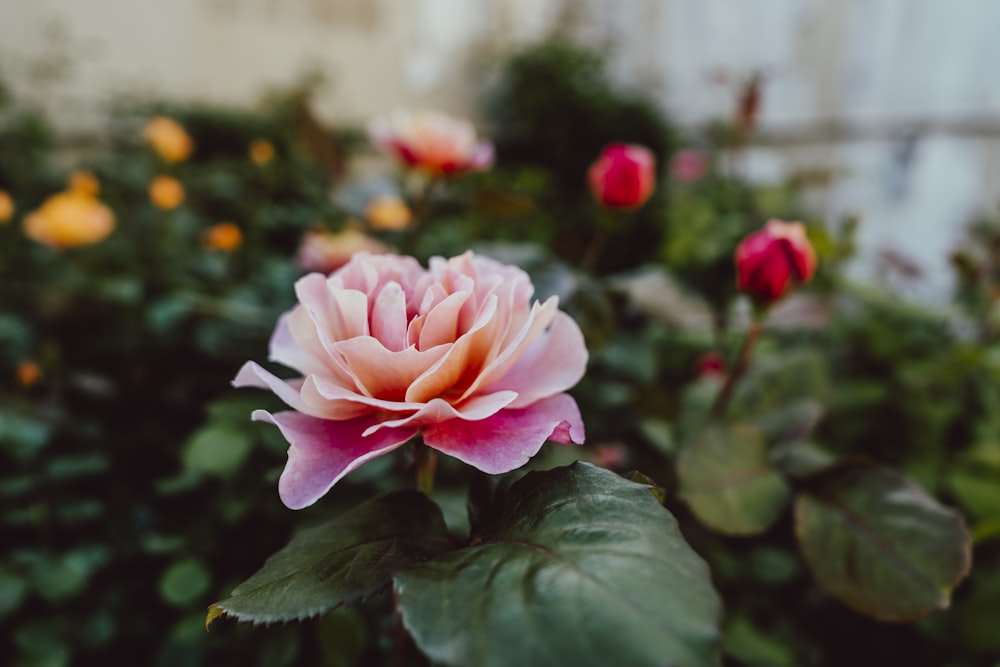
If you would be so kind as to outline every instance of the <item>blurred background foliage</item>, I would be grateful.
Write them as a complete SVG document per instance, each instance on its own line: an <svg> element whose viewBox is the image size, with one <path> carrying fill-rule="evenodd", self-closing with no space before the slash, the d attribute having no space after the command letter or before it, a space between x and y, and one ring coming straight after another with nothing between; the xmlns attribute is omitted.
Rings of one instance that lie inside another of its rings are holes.
<svg viewBox="0 0 1000 667"><path fill-rule="evenodd" d="M390 595L295 626L256 628L225 621L203 629L205 608L257 569L296 529L322 521L379 492L412 483L412 451L376 460L354 473L314 507L294 513L281 506L275 488L287 446L275 429L249 423L251 409L278 405L263 392L233 391L227 384L244 360L263 359L275 318L294 303L292 284L303 271L294 259L306 231L356 229L420 260L475 249L529 270L539 297L555 293L586 333L592 363L575 391L588 428L588 444L578 449L549 445L531 465L543 469L581 457L622 472L639 469L663 487L688 539L708 561L726 604L725 659L731 665L827 665L996 666L1000 650L1000 351L997 336L1000 277L1000 221L983 219L970 227L968 244L953 253L960 291L949 309L910 305L875 287L846 283L838 269L850 256L856 220L825 227L799 206L796 183L752 184L740 178L738 157L747 119L738 115L700 136L684 136L643 95L611 86L600 57L559 40L524 49L503 63L482 111L498 151L494 169L443 182L375 179L353 165L372 161L359 128L321 128L308 110L308 88L273 97L256 112L129 102L111 108L101 142L66 146L39 113L0 90L0 188L12 197L16 211L0 229L0 522L0 652L16 667L98 664L186 665L421 664L391 612ZM975 537L975 573L958 590L951 609L907 626L869 621L821 593L798 556L787 508L767 533L730 539L708 531L677 498L673 463L720 386L704 355L715 351L732 358L748 320L746 304L736 296L732 251L738 241L771 217L804 220L820 256L820 274L809 288L772 313L753 368L734 400L734 413L756 419L794 400L815 404L818 421L807 442L840 457L864 457L902 469L969 519ZM116 229L101 243L54 252L24 235L22 220L82 168L97 176L101 200L115 213ZM584 174L603 146L615 140L645 144L657 155L660 180L654 197L634 215L611 215L593 203ZM141 141L142 126L154 114L175 118L193 138L194 153L181 163L165 164ZM468 469L444 459L435 494L454 530L462 532ZM365 216L365 203L379 190L404 197L417 220L404 229L381 229ZM710 161L704 176L687 183L671 177L671 159L679 148L698 146ZM169 211L154 206L146 190L156 174L172 175L183 185L184 202ZM214 247L205 233L225 220L241 231L237 246ZM250 144L264 139L274 148L269 161L248 157Z"/></svg>

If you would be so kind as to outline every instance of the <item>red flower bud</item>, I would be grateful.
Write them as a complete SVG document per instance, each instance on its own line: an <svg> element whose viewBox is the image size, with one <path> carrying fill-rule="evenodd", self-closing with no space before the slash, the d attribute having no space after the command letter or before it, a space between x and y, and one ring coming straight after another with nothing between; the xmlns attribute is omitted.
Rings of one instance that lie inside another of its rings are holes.
<svg viewBox="0 0 1000 667"><path fill-rule="evenodd" d="M804 226L799 222L787 222L774 219L767 222L763 229L748 236L740 243L735 252L739 288L756 298L765 301L775 301L785 294L793 283L804 284L810 280L816 268L815 251L806 236Z"/></svg>
<svg viewBox="0 0 1000 667"><path fill-rule="evenodd" d="M590 168L588 172L589 185L596 199L604 206L614 208L638 208L651 196L655 186L655 159L653 153L646 147L633 144L613 144L606 147L599 158Z"/></svg>

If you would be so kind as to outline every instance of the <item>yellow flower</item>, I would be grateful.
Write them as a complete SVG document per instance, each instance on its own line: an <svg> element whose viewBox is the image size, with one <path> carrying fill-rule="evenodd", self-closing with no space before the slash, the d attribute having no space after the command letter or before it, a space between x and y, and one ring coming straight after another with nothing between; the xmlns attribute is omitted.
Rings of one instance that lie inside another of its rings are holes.
<svg viewBox="0 0 1000 667"><path fill-rule="evenodd" d="M205 246L211 250L226 251L230 251L235 249L241 245L242 241L242 234L238 226L231 222L223 222L210 227L205 233L204 240Z"/></svg>
<svg viewBox="0 0 1000 667"><path fill-rule="evenodd" d="M0 224L5 224L12 218L15 208L13 200L9 194L5 190L0 190Z"/></svg>
<svg viewBox="0 0 1000 667"><path fill-rule="evenodd" d="M70 175L68 181L68 190L95 197L100 193L100 183L94 174L88 170L75 170Z"/></svg>
<svg viewBox="0 0 1000 667"><path fill-rule="evenodd" d="M257 139L252 141L248 148L248 154L252 162L258 166L263 167L270 163L273 159L275 154L275 149L272 143L264 139Z"/></svg>
<svg viewBox="0 0 1000 667"><path fill-rule="evenodd" d="M163 161L171 164L183 161L189 156L193 148L193 141L181 125L174 120L164 116L156 116L148 121L143 131L143 138L150 145Z"/></svg>
<svg viewBox="0 0 1000 667"><path fill-rule="evenodd" d="M36 385L41 378L41 368L37 363L31 360L23 360L17 364L16 375L19 382L23 387L30 387Z"/></svg>
<svg viewBox="0 0 1000 667"><path fill-rule="evenodd" d="M365 216L372 227L379 230L396 230L403 229L410 225L413 219L412 211L401 198L395 195L390 194L375 196L367 206Z"/></svg>
<svg viewBox="0 0 1000 667"><path fill-rule="evenodd" d="M152 203L157 207L163 210L172 210L176 208L184 201L185 195L184 187L177 179L170 176L162 175L157 175L150 183L148 192Z"/></svg>
<svg viewBox="0 0 1000 667"><path fill-rule="evenodd" d="M34 240L55 249L96 243L110 234L115 225L114 214L109 208L94 197L80 192L66 191L51 196L38 209L27 216L23 222L25 233Z"/></svg>

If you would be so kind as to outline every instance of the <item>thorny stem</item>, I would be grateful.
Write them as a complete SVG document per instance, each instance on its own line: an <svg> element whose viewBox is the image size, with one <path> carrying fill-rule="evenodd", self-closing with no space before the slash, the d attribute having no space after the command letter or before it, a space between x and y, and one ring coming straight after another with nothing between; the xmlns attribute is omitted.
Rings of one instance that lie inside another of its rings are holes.
<svg viewBox="0 0 1000 667"><path fill-rule="evenodd" d="M732 370L728 375L724 384L717 397L712 409L712 414L717 417L723 417L730 401L733 390L748 368L754 347L763 329L763 314L755 315L748 329L737 358Z"/></svg>
<svg viewBox="0 0 1000 667"><path fill-rule="evenodd" d="M418 445L416 455L416 476L417 486L419 490L429 497L432 495L434 487L434 479L437 465L438 457L437 451L423 445Z"/></svg>

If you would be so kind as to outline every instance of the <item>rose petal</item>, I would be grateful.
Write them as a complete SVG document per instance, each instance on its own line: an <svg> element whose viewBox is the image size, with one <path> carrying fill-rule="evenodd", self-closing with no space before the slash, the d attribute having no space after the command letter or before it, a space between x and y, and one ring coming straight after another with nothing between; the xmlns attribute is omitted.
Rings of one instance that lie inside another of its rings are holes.
<svg viewBox="0 0 1000 667"><path fill-rule="evenodd" d="M407 399L406 392L416 379L441 360L452 346L446 345L438 346L429 350L421 350L411 347L396 352L386 349L381 342L369 335L338 342L334 348L335 352L359 382L359 393L389 401L401 401Z"/></svg>
<svg viewBox="0 0 1000 667"><path fill-rule="evenodd" d="M371 323L372 335L377 339L390 351L397 352L407 347L406 337L407 325L406 298L403 290L399 283L394 281L386 284L381 290L376 298L372 308Z"/></svg>
<svg viewBox="0 0 1000 667"><path fill-rule="evenodd" d="M490 474L504 473L522 466L537 453L547 439L567 443L583 443L585 435L584 426L576 401L567 394L559 394L519 409L505 409L486 419L475 421L453 420L424 428L423 439L425 444Z"/></svg>
<svg viewBox="0 0 1000 667"><path fill-rule="evenodd" d="M587 367L588 355L583 335L578 325L565 313L558 311L549 330L536 339L525 351L507 373L493 385L480 389L489 391L510 390L518 392L518 397L508 408L520 408L573 387L583 376Z"/></svg>
<svg viewBox="0 0 1000 667"><path fill-rule="evenodd" d="M517 396L516 392L505 391L489 394L476 396L464 402L460 407L456 407L441 398L435 398L422 405L416 413L400 419L384 421L370 427L364 434L367 435L385 427L421 426L435 424L455 419L470 420L480 420L490 417L511 403Z"/></svg>
<svg viewBox="0 0 1000 667"><path fill-rule="evenodd" d="M288 411L272 414L263 410L255 410L251 417L256 421L262 421L276 425L289 443L288 460L279 480L279 495L283 503L291 509L301 509L314 503L329 491L336 482L366 462L399 447L416 434L416 429L383 429L369 437L360 435L377 418L371 417L340 421L318 419L293 411Z"/></svg>
<svg viewBox="0 0 1000 667"><path fill-rule="evenodd" d="M292 408L303 412L312 413L302 400L300 394L301 380L289 381L282 380L254 362L250 361L245 363L238 372L232 383L235 388L252 387L270 389L282 400Z"/></svg>

